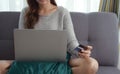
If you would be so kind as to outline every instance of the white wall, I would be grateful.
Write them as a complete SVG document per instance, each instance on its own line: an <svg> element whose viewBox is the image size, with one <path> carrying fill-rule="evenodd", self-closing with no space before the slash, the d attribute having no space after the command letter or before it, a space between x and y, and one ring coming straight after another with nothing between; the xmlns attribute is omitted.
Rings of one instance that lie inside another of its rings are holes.
<svg viewBox="0 0 120 74"><path fill-rule="evenodd" d="M62 6L66 8L70 11L81 12L93 12L98 11L99 7L99 1L101 0L56 0L56 1L58 5L58 6ZM21 9L25 7L26 5L27 7L26 0L0 0L0 11L21 11Z"/></svg>

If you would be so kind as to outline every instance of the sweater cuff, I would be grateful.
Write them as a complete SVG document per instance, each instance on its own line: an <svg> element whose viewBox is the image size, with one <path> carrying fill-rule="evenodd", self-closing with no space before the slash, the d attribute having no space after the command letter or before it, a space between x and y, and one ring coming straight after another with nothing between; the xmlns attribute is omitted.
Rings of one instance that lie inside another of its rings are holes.
<svg viewBox="0 0 120 74"><path fill-rule="evenodd" d="M73 50L80 51L79 46L78 46Z"/></svg>
<svg viewBox="0 0 120 74"><path fill-rule="evenodd" d="M79 46L76 46L78 47L74 48L74 50L70 50L69 52L71 55L78 56L78 53L80 49L79 50Z"/></svg>
<svg viewBox="0 0 120 74"><path fill-rule="evenodd" d="M68 49L71 51L75 49L75 48L79 46L79 43L75 40L74 40L68 44Z"/></svg>
<svg viewBox="0 0 120 74"><path fill-rule="evenodd" d="M77 52L81 52L82 49L83 51L83 48L78 46L73 50L79 51Z"/></svg>

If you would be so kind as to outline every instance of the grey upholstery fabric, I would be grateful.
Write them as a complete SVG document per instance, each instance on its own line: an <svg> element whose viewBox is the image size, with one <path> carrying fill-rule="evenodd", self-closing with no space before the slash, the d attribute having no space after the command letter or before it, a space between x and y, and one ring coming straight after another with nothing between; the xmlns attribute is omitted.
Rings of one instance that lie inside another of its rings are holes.
<svg viewBox="0 0 120 74"><path fill-rule="evenodd" d="M115 66L117 65L118 57L118 53L117 55L118 49L118 21L115 15L111 13L100 13L102 14L97 13L93 13L89 15L89 36L90 44L92 43L94 47L94 50L96 50L95 54L96 52L97 56L96 54L97 59L100 63L100 65L110 65ZM112 58L113 60L110 59ZM95 21L97 22L94 22Z"/></svg>
<svg viewBox="0 0 120 74"><path fill-rule="evenodd" d="M120 74L120 69L119 71L116 67L108 66L100 66L99 70L98 70L97 74Z"/></svg>
<svg viewBox="0 0 120 74"><path fill-rule="evenodd" d="M14 52L13 48L14 50L13 45L13 30L15 27L16 29L18 24L19 18L19 12L0 12L0 59L14 59Z"/></svg>
<svg viewBox="0 0 120 74"><path fill-rule="evenodd" d="M96 58L98 61L100 65L100 66L99 70L97 74L120 74L120 72L117 68L118 54L118 21L116 15L112 13L100 12L89 13L85 13L71 12L71 15L74 26L75 31L77 38L80 42L82 44L88 44L93 46L92 55L92 57ZM14 59L14 51L13 34L13 29L18 27L19 15L21 13L17 12L0 12L0 59Z"/></svg>
<svg viewBox="0 0 120 74"><path fill-rule="evenodd" d="M96 12L98 13L93 12L95 13L84 14L86 13L71 13L72 18L75 30L75 31L77 38L81 43L85 44L89 43L88 44L93 46L93 51L92 56L98 60L101 66L102 65L111 65L115 66L117 65L118 55L118 21L115 14L111 13L107 13L103 12L105 13L100 12L102 13ZM112 58L113 60L110 59Z"/></svg>

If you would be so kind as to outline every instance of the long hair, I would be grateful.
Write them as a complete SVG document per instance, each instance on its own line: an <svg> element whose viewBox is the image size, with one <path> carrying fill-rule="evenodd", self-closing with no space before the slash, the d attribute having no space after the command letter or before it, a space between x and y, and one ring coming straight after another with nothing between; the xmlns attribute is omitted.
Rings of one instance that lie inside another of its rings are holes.
<svg viewBox="0 0 120 74"><path fill-rule="evenodd" d="M29 29L33 29L35 24L36 24L39 18L39 5L36 0L27 0L28 5L28 7L29 5L28 10L25 15L25 19L24 28ZM55 5L56 7L57 5L56 3L55 0L50 0L51 4Z"/></svg>

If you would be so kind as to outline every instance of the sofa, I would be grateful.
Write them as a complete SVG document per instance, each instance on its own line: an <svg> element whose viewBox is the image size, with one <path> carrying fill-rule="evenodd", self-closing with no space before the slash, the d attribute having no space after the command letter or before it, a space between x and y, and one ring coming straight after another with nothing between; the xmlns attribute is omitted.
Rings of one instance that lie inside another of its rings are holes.
<svg viewBox="0 0 120 74"><path fill-rule="evenodd" d="M115 14L114 13L100 12L85 13L75 12L70 12L74 27L74 28L76 35L77 38L81 44L85 44L92 45L93 47L92 54L91 56L96 59L98 60L100 66L97 74L120 74L120 70L117 68L118 62L118 54L119 56L118 47L118 20ZM15 56L14 55L14 51L13 34L13 29L18 27L19 18L20 12L0 12L0 60L14 60Z"/></svg>

